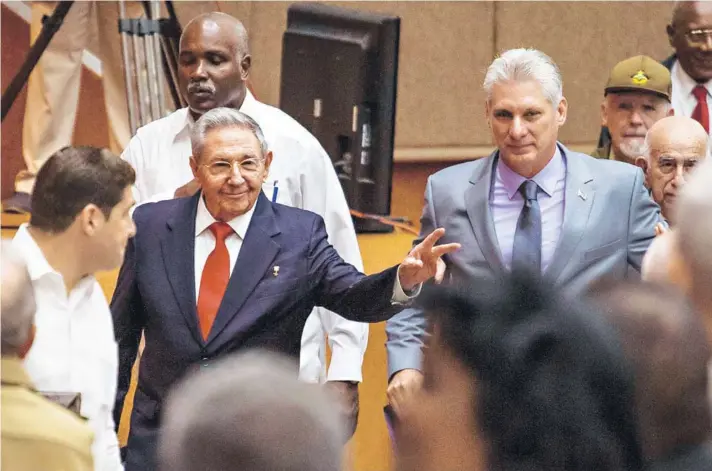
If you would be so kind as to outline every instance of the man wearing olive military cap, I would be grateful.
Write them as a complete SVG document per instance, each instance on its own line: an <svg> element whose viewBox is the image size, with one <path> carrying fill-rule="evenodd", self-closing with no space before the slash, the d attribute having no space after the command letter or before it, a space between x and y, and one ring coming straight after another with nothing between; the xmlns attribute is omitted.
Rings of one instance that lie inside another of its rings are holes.
<svg viewBox="0 0 712 471"><path fill-rule="evenodd" d="M607 144L599 141L599 147L592 155L596 157L617 160L634 164L636 157L642 155L645 135L650 127L659 120L672 114L671 101L671 76L667 68L650 57L641 55L624 60L615 65L611 71L605 88L604 99L601 105L601 122L611 135Z"/></svg>

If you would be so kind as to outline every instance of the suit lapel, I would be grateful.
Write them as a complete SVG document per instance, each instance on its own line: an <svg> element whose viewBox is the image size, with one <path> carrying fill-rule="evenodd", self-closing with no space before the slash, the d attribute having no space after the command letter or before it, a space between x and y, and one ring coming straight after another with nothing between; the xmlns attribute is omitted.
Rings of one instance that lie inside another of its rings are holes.
<svg viewBox="0 0 712 471"><path fill-rule="evenodd" d="M195 196L182 201L167 222L168 232L161 242L161 247L165 268L178 305L191 333L197 342L202 344L203 340L199 329L196 308L194 252L195 248L195 219L200 193Z"/></svg>
<svg viewBox="0 0 712 471"><path fill-rule="evenodd" d="M496 152L487 158L485 162L473 174L470 180L471 186L466 190L465 199L467 213L474 233L484 257L495 272L501 273L505 270L502 262L489 201L494 165L496 161Z"/></svg>
<svg viewBox="0 0 712 471"><path fill-rule="evenodd" d="M595 189L593 177L586 165L585 161L569 152L564 146L560 145L561 152L565 156L572 155L566 159L566 172L564 210L564 217L558 244L551 261L544 274L552 280L556 280L570 261L576 248L585 232L595 197Z"/></svg>
<svg viewBox="0 0 712 471"><path fill-rule="evenodd" d="M263 276L280 250L280 246L271 238L280 233L271 204L264 194L260 193L256 206L237 259L224 296L206 343L211 343L234 318ZM240 320L240 324L249 325L263 312L252 314L251 319L244 318Z"/></svg>

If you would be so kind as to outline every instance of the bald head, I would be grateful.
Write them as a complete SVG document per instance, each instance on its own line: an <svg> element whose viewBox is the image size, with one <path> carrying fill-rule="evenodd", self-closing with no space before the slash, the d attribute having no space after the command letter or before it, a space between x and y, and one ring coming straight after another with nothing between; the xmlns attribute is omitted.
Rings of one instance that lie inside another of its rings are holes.
<svg viewBox="0 0 712 471"><path fill-rule="evenodd" d="M196 119L209 110L219 107L240 108L246 95L246 82L251 64L247 32L241 22L232 16L218 12L211 12L196 17L187 24L180 39L179 64L178 70L179 88L189 106L192 115Z"/></svg>
<svg viewBox="0 0 712 471"><path fill-rule="evenodd" d="M277 354L261 351L253 351L230 356L191 375L175 387L171 393L165 407L159 451L161 469L173 471L304 471L332 471L340 469L344 432L340 423L336 405L323 389L317 385L302 383L297 378L297 365Z"/></svg>
<svg viewBox="0 0 712 471"><path fill-rule="evenodd" d="M220 12L208 12L200 15L192 19L184 28L181 36L180 43L182 46L184 38L207 31L215 31L224 36L227 41L234 44L239 56L249 55L249 44L247 31L241 21L234 17L228 14Z"/></svg>
<svg viewBox="0 0 712 471"><path fill-rule="evenodd" d="M646 459L659 459L670 455L681 449L703 443L710 437L711 427L708 394L708 363L711 353L702 324L682 295L669 286L626 282L616 284L597 293L596 300L604 309L610 322L618 329L626 355L632 366L635 377L636 403L642 445Z"/></svg>
<svg viewBox="0 0 712 471"><path fill-rule="evenodd" d="M670 116L657 121L650 129L646 135L644 143L643 155L636 160L636 164L642 168L645 174L647 187L651 190L651 197L660 205L663 216L672 224L675 222L674 203L680 190L685 183L690 171L707 156L708 136L703 127L696 121L690 118L682 116Z"/></svg>
<svg viewBox="0 0 712 471"><path fill-rule="evenodd" d="M22 356L30 338L36 308L34 294L29 274L24 263L13 251L9 241L3 240L0 244L0 287L1 295L0 299L1 325L1 356Z"/></svg>

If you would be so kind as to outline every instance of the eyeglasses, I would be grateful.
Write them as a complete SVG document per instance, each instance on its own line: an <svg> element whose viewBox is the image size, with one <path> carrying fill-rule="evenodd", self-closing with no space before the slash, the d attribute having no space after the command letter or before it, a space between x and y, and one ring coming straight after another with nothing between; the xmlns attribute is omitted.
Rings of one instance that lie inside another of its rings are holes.
<svg viewBox="0 0 712 471"><path fill-rule="evenodd" d="M204 164L200 165L207 168L209 173L213 176L220 177L230 176L235 165L237 166L241 175L248 176L258 173L263 168L263 161L259 159L246 159L239 161L226 161L220 160L214 161L208 164Z"/></svg>
<svg viewBox="0 0 712 471"><path fill-rule="evenodd" d="M685 175L697 166L698 160L696 159L686 159L682 161L672 158L667 158L663 157L658 160L658 167L663 174L670 174L677 171L681 166Z"/></svg>
<svg viewBox="0 0 712 471"><path fill-rule="evenodd" d="M695 29L689 31L685 33L685 37L686 37L690 45L699 46L708 44L710 38L712 38L712 29Z"/></svg>

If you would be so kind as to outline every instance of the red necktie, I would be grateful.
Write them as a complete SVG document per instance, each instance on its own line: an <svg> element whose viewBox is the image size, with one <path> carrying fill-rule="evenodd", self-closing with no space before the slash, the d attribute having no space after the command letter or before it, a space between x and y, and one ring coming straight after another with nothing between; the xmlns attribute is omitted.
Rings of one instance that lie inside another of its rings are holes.
<svg viewBox="0 0 712 471"><path fill-rule="evenodd" d="M697 105L692 114L692 118L698 121L709 134L709 112L707 102L707 88L701 85L697 85L692 92L697 100Z"/></svg>
<svg viewBox="0 0 712 471"><path fill-rule="evenodd" d="M202 273L197 308L200 327L203 338L207 339L216 316L229 281L230 273L230 257L224 240L234 232L229 225L223 222L215 222L208 227L216 238L215 248L208 257Z"/></svg>

